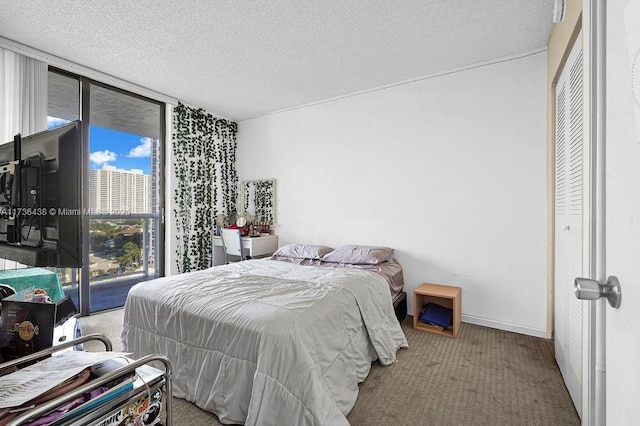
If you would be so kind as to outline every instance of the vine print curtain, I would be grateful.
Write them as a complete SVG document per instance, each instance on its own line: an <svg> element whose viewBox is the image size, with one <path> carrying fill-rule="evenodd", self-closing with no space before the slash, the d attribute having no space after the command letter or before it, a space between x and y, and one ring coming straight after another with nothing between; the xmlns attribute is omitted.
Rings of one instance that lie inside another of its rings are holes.
<svg viewBox="0 0 640 426"><path fill-rule="evenodd" d="M177 266L180 273L204 269L212 266L212 231L215 227L215 217L221 214L227 216L236 215L237 187L238 180L235 162L237 123L217 118L199 109L195 109L180 103L174 110L173 119L174 130L172 140L177 187L174 193L175 206L174 211L177 228Z"/></svg>
<svg viewBox="0 0 640 426"><path fill-rule="evenodd" d="M255 194L256 216L260 218L261 221L266 221L273 225L273 208L272 204L273 194L273 180L262 180L255 183L256 190Z"/></svg>
<svg viewBox="0 0 640 426"><path fill-rule="evenodd" d="M273 208L274 186L274 180L268 179L270 180L260 180L244 182L243 189L243 193L244 197L243 202L243 211L247 212L253 209L256 220L263 222L267 222L271 225L273 225L274 219Z"/></svg>

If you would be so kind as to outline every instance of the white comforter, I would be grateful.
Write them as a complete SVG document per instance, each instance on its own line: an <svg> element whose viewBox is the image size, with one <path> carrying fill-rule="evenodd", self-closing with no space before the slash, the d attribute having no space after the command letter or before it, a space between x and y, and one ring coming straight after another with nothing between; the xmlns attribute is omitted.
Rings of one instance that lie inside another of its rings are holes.
<svg viewBox="0 0 640 426"><path fill-rule="evenodd" d="M375 272L351 269L330 269L261 259L257 259L140 283L131 289L126 302L122 337L125 351L131 351L137 357L152 353L166 354L172 362L174 394L216 414L222 423L243 423L250 425L348 425L345 415L352 409L358 395L358 383L365 379L375 358L385 365L395 362L396 350L408 344L394 314L388 283Z"/></svg>

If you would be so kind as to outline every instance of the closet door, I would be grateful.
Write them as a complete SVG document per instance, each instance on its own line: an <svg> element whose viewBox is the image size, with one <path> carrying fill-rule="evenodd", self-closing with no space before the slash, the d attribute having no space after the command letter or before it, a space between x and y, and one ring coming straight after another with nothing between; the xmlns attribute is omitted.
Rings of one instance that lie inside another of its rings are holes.
<svg viewBox="0 0 640 426"><path fill-rule="evenodd" d="M582 253L583 249L583 61L581 38L579 36L562 71L556 87L556 137L555 220L555 261L554 306L555 357L577 411L581 416L582 372L582 303L574 296L574 278L583 275Z"/></svg>

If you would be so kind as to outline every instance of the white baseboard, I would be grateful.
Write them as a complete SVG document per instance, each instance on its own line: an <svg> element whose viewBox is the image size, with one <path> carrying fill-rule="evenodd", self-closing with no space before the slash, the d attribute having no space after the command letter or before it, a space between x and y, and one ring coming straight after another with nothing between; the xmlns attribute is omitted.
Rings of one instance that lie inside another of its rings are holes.
<svg viewBox="0 0 640 426"><path fill-rule="evenodd" d="M498 329L506 331L518 333L541 338L547 338L547 334L546 330L529 327L525 326L497 321L489 319L467 315L462 315L462 322Z"/></svg>

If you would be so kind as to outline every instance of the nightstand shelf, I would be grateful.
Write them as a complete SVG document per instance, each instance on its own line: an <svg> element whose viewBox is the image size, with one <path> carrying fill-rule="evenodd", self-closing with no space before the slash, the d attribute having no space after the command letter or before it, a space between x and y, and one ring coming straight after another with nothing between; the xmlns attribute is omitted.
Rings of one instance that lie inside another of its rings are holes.
<svg viewBox="0 0 640 426"><path fill-rule="evenodd" d="M459 287L425 283L416 288L414 294L413 328L419 330L450 337L456 337L460 328L461 322L461 288ZM453 321L452 328L441 330L436 327L423 323L419 321L420 313L424 305L429 302L431 302L453 310Z"/></svg>

